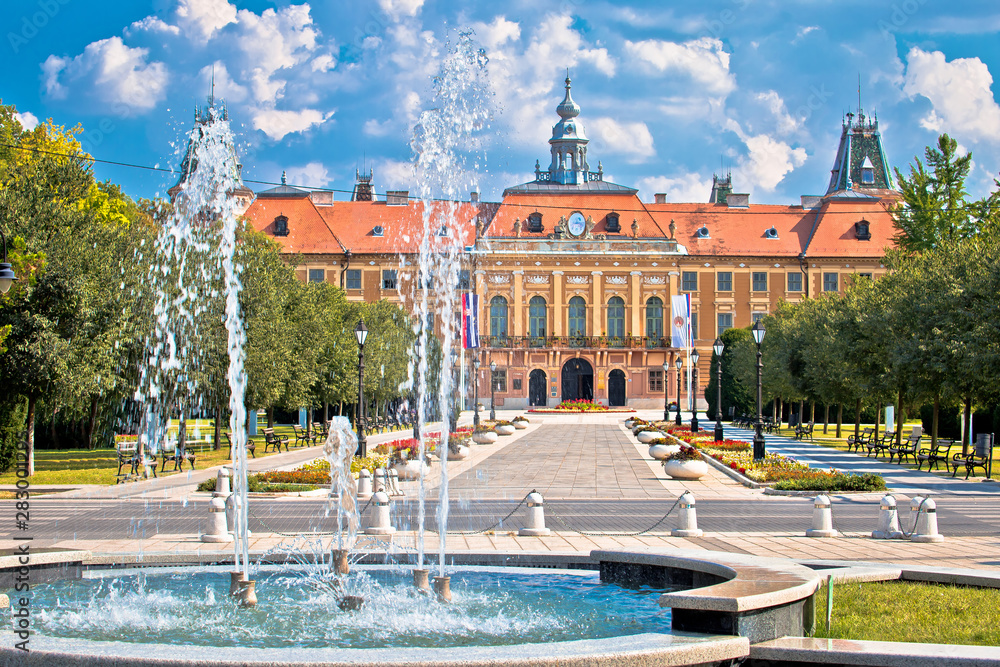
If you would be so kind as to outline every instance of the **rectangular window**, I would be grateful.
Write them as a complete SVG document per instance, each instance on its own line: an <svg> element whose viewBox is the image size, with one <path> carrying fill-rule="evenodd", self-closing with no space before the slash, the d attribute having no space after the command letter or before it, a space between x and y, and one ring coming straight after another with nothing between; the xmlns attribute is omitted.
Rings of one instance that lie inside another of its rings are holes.
<svg viewBox="0 0 1000 667"><path fill-rule="evenodd" d="M362 271L359 269L348 269L346 272L346 289L355 289L360 290L362 287Z"/></svg>
<svg viewBox="0 0 1000 667"><path fill-rule="evenodd" d="M512 383L512 388L514 392L522 391L522 378L513 378Z"/></svg>
<svg viewBox="0 0 1000 667"><path fill-rule="evenodd" d="M460 270L458 278L458 290L469 290L471 285L470 276L470 270Z"/></svg>
<svg viewBox="0 0 1000 667"><path fill-rule="evenodd" d="M382 289L393 290L397 288L397 270L383 270L382 275Z"/></svg>
<svg viewBox="0 0 1000 667"><path fill-rule="evenodd" d="M324 269L308 269L308 282L313 283L320 283L324 282L325 277L325 273Z"/></svg>
<svg viewBox="0 0 1000 667"><path fill-rule="evenodd" d="M718 313L718 323L717 336L721 337L722 333L727 330L733 328L733 317L732 313Z"/></svg>
<svg viewBox="0 0 1000 667"><path fill-rule="evenodd" d="M751 316L752 324L754 324L765 317L766 317L767 313L761 312L753 312Z"/></svg>
<svg viewBox="0 0 1000 667"><path fill-rule="evenodd" d="M838 273L823 273L823 291L838 291Z"/></svg>
<svg viewBox="0 0 1000 667"><path fill-rule="evenodd" d="M682 274L682 278L681 291L697 291L698 287L697 272L691 271L684 271Z"/></svg>
<svg viewBox="0 0 1000 667"><path fill-rule="evenodd" d="M662 392L664 389L663 374L663 370L651 370L648 371L649 375L649 392Z"/></svg>
<svg viewBox="0 0 1000 667"><path fill-rule="evenodd" d="M506 369L499 369L492 372L492 380L496 392L505 393L507 390L507 373Z"/></svg>
<svg viewBox="0 0 1000 667"><path fill-rule="evenodd" d="M858 276L860 278L865 278L870 280L874 277L872 273L859 273Z"/></svg>
<svg viewBox="0 0 1000 667"><path fill-rule="evenodd" d="M698 313L691 313L690 321L691 325L691 336L692 340L699 340L698 329Z"/></svg>
<svg viewBox="0 0 1000 667"><path fill-rule="evenodd" d="M752 272L752 291L767 291L767 272Z"/></svg>
<svg viewBox="0 0 1000 667"><path fill-rule="evenodd" d="M426 328L429 332L434 332L434 313L432 312L426 314L426 318L425 322Z"/></svg>
<svg viewBox="0 0 1000 667"><path fill-rule="evenodd" d="M800 272L789 272L787 275L787 292L803 292L803 274Z"/></svg>
<svg viewBox="0 0 1000 667"><path fill-rule="evenodd" d="M722 292L727 292L732 291L732 272L717 272L717 291Z"/></svg>

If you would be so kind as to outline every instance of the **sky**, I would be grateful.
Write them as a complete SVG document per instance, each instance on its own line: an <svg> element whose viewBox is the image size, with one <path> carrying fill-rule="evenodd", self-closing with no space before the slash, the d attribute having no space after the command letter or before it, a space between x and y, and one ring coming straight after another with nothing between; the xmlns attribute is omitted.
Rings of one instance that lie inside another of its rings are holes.
<svg viewBox="0 0 1000 667"><path fill-rule="evenodd" d="M845 112L863 109L877 114L890 164L904 171L944 131L975 159L968 190L977 198L994 189L1000 166L1000 109L993 78L1000 69L1000 6L993 0L861 2L853 0L751 0L612 2L593 0L510 0L500 3L417 0L228 2L224 0L105 0L7 0L0 9L3 31L0 100L16 107L25 128L47 119L69 128L81 124L83 148L97 159L161 168L177 168L196 105L206 103L214 70L216 97L226 99L247 181L277 182L285 170L289 184L334 190L338 201L348 197L358 168L372 168L377 193L399 188L415 191L410 136L422 111L434 107L432 80L458 31L471 29L489 59L491 121L481 137L482 158L470 166L470 184L487 200L498 201L505 187L532 180L535 160L547 167L551 132L568 67L593 170L601 161L606 180L638 188L644 200L663 192L671 202L708 201L713 175L732 171L735 192L750 192L752 203L797 204L800 195L825 193ZM117 182L133 197L161 197L176 180L176 174L96 163L95 176Z"/></svg>

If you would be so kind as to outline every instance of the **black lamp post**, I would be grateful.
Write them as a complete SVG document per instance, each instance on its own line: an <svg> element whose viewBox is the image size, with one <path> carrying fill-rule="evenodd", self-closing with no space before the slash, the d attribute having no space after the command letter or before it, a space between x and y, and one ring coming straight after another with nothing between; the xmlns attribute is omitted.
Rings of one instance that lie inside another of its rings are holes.
<svg viewBox="0 0 1000 667"><path fill-rule="evenodd" d="M491 403L490 418L491 422L496 420L495 409L495 372L497 368L497 365L495 361L491 361L490 365L491 375Z"/></svg>
<svg viewBox="0 0 1000 667"><path fill-rule="evenodd" d="M368 330L361 318L355 329L355 333L359 348L358 377L359 386L358 393L358 406L356 418L356 428L358 436L358 455L363 458L367 456L367 446L365 432L365 417L363 389L364 351L364 347L368 333Z"/></svg>
<svg viewBox="0 0 1000 667"><path fill-rule="evenodd" d="M665 360L662 366L663 370L663 377L664 381L663 383L665 396L664 399L664 420L665 422L669 420L669 405L667 385L667 380L669 368L669 363Z"/></svg>
<svg viewBox="0 0 1000 667"><path fill-rule="evenodd" d="M677 408L675 423L678 427L682 424L681 413L681 406L680 402L682 387L682 373L683 361L679 354L675 359L675 366L677 370L677 398L676 402Z"/></svg>
<svg viewBox="0 0 1000 667"><path fill-rule="evenodd" d="M479 371L481 364L478 354L473 360L474 372L474 427L478 428L480 424L479 410L478 405L478 387Z"/></svg>
<svg viewBox="0 0 1000 667"><path fill-rule="evenodd" d="M753 455L755 460L759 460L765 458L766 453L765 442L762 426L762 371L763 367L761 346L765 333L765 327L760 319L751 326L751 332L755 342L757 350L757 390L756 413L755 433L753 441Z"/></svg>
<svg viewBox="0 0 1000 667"><path fill-rule="evenodd" d="M699 431L699 426L697 414L698 378L698 363L700 356L698 350L694 349L691 354L692 372L692 380L691 395L692 409L691 430L694 434Z"/></svg>
<svg viewBox="0 0 1000 667"><path fill-rule="evenodd" d="M2 261L0 261L0 293L7 293L12 285L17 279L12 267L7 261L6 237L0 229L0 239L2 239L2 249L3 247Z"/></svg>
<svg viewBox="0 0 1000 667"><path fill-rule="evenodd" d="M717 370L716 376L717 382L716 423L714 433L714 441L719 442L724 440L722 421L722 401L721 382L722 378L721 365L722 355L725 347L720 338L717 338L713 345L713 350L716 356Z"/></svg>

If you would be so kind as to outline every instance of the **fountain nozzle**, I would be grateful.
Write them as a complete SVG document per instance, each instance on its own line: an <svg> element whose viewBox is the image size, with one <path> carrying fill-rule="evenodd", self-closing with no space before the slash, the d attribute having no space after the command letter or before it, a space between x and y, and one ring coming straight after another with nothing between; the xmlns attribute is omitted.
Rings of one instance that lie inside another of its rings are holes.
<svg viewBox="0 0 1000 667"><path fill-rule="evenodd" d="M346 550L337 549L332 552L333 559L336 575L346 575L350 573L349 552Z"/></svg>
<svg viewBox="0 0 1000 667"><path fill-rule="evenodd" d="M422 592L427 593L431 592L429 581L429 570L425 568L415 568L413 571L413 586Z"/></svg>
<svg viewBox="0 0 1000 667"><path fill-rule="evenodd" d="M360 609L364 603L364 599L362 596L350 595L346 595L338 601L338 608L344 611L355 611Z"/></svg>
<svg viewBox="0 0 1000 667"><path fill-rule="evenodd" d="M450 577L446 576L433 577L433 588L439 600L445 602L450 602L452 599L450 588Z"/></svg>

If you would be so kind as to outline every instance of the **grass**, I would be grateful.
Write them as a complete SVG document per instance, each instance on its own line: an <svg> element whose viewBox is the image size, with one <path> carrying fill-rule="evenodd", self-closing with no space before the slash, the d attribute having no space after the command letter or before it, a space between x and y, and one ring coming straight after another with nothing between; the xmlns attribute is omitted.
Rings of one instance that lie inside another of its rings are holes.
<svg viewBox="0 0 1000 667"><path fill-rule="evenodd" d="M888 582L834 584L832 625L830 632L826 631L826 585L821 587L816 600L816 637L884 641L1000 646L1000 590L908 582L892 581Z"/></svg>

